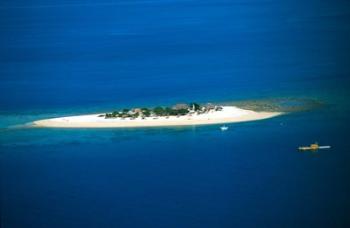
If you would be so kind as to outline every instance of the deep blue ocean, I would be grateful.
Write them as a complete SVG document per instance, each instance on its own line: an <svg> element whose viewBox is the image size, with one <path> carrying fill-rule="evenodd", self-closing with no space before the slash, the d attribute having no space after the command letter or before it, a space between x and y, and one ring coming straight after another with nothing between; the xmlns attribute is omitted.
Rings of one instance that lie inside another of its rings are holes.
<svg viewBox="0 0 350 228"><path fill-rule="evenodd" d="M6 0L0 2L0 170L1 183L0 228L64 228L74 227L160 228L305 227L350 227L350 142L349 138L350 106L350 2L338 0L241 0L134 0L108 1L86 0ZM230 130L221 133L218 125L169 128L112 129L38 129L18 127L34 120L59 116L109 111L123 107L169 105L180 102L216 102L240 100L271 99L276 98L310 99L322 102L322 107L306 111L293 113L268 120L228 125ZM316 141L333 149L301 154L296 148Z"/></svg>

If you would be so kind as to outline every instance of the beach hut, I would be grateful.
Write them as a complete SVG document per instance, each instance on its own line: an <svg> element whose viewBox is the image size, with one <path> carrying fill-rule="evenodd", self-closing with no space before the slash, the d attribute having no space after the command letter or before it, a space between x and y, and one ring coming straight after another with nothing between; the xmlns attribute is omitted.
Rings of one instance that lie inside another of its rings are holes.
<svg viewBox="0 0 350 228"><path fill-rule="evenodd" d="M140 108L137 108L133 109L133 111L136 115L136 113L142 114L142 109Z"/></svg>
<svg viewBox="0 0 350 228"><path fill-rule="evenodd" d="M172 109L177 110L185 109L189 109L189 105L184 103L180 103L175 105L172 107Z"/></svg>
<svg viewBox="0 0 350 228"><path fill-rule="evenodd" d="M210 110L216 109L215 108L216 106L211 103L207 103L204 107L205 107L205 109L209 111Z"/></svg>
<svg viewBox="0 0 350 228"><path fill-rule="evenodd" d="M215 109L215 111L222 111L223 109L223 107L221 106L216 106Z"/></svg>

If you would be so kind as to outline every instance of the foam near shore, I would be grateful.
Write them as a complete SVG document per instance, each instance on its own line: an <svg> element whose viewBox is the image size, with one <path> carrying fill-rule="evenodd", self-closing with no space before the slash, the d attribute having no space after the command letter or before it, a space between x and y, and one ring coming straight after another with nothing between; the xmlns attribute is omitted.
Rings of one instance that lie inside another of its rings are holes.
<svg viewBox="0 0 350 228"><path fill-rule="evenodd" d="M39 120L33 122L33 126L40 127L67 128L114 128L137 127L146 127L169 126L180 126L197 125L218 124L240 122L260 120L274 117L282 114L278 112L258 112L242 109L232 106L223 106L221 111L215 111L213 110L207 113L199 114L193 113L182 116L154 117L138 118L134 119L126 118L125 119L119 118L106 118L99 116L102 114L97 114L73 116Z"/></svg>

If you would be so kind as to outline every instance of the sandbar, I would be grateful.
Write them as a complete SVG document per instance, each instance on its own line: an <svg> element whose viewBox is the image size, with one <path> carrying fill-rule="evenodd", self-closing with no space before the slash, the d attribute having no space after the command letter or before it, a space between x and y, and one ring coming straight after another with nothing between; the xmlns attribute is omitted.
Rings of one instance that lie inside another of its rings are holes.
<svg viewBox="0 0 350 228"><path fill-rule="evenodd" d="M117 128L140 127L184 126L217 124L232 123L261 120L275 117L281 115L281 112L259 112L243 109L233 106L222 106L222 110L218 111L213 110L207 113L199 114L194 113L181 116L161 116L141 118L141 117L133 119L131 118L105 118L100 114L95 114L72 116L39 120L32 123L32 126L37 127L64 128Z"/></svg>

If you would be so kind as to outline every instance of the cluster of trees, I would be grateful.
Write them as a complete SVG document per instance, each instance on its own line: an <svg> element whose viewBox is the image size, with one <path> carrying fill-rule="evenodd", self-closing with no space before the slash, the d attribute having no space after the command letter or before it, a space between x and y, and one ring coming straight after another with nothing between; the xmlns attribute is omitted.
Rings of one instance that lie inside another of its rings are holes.
<svg viewBox="0 0 350 228"><path fill-rule="evenodd" d="M191 103L190 106L194 111L198 111L202 108L201 107L199 104L195 103Z"/></svg>
<svg viewBox="0 0 350 228"><path fill-rule="evenodd" d="M135 112L128 109L124 109L121 111L115 111L111 113L107 113L105 114L105 118L118 118L116 117L123 118L136 118L140 116L140 115L146 117L147 117L151 115L151 110L147 108L143 108L142 107L141 112Z"/></svg>
<svg viewBox="0 0 350 228"><path fill-rule="evenodd" d="M168 107L162 108L164 107L157 107L153 109L153 113L158 116L170 116L185 115L189 113L189 110L184 108L180 109L173 109Z"/></svg>
<svg viewBox="0 0 350 228"><path fill-rule="evenodd" d="M197 111L201 109L200 105L196 103L190 103L186 109L186 107L178 108L163 107L159 106L152 109L147 108L135 109L134 110L124 109L121 111L115 111L111 113L107 113L105 114L105 118L136 118L141 116L142 117L148 117L153 115L158 116L179 116L188 114L191 110Z"/></svg>

